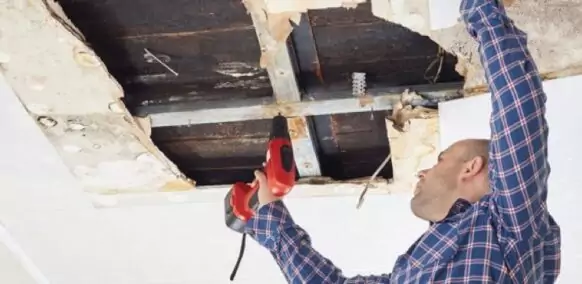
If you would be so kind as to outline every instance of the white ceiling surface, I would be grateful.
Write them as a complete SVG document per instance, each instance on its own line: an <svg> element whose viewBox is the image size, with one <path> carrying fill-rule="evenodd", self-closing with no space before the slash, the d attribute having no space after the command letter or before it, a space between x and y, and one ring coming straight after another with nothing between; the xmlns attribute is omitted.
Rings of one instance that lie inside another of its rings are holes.
<svg viewBox="0 0 582 284"><path fill-rule="evenodd" d="M0 139L0 221L27 258L53 283L65 284L94 283L163 283L167 284L188 283L226 283L238 250L239 236L229 231L223 224L222 198L224 191L203 203L190 203L154 206L139 206L105 209L95 209L89 199L64 165L52 146L15 97L4 89L0 89L0 131L11 139ZM427 225L414 218L408 208L409 195L403 194L370 196L360 211L355 211L355 197L292 198L287 200L296 220L311 233L315 246L344 270L348 275L386 272L390 270L398 254L404 252ZM578 206L582 201L578 192L582 185L581 175L577 172L574 162L582 159L577 143L580 132L572 122L582 121L582 113L575 110L581 98L577 95L582 83L580 76L545 82L549 97L550 152L553 171L550 183L550 209L563 229L563 266L562 283L570 283L582 275L578 268L582 263L582 248L577 240L582 236ZM442 145L448 145L454 140L465 137L487 135L488 97L482 96L443 104L441 110ZM284 283L282 276L268 253L251 241L236 283Z"/></svg>
<svg viewBox="0 0 582 284"><path fill-rule="evenodd" d="M6 230L2 227L0 227L0 283L19 284L23 284L48 283L48 282L32 262L27 257L22 251L18 244L16 244Z"/></svg>

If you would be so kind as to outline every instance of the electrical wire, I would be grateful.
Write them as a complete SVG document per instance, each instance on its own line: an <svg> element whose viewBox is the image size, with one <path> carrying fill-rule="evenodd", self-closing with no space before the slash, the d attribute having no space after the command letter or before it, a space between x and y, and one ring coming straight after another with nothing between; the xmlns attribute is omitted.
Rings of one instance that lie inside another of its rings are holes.
<svg viewBox="0 0 582 284"><path fill-rule="evenodd" d="M445 51L439 45L437 53L437 57L431 62L425 71L424 76L425 79L432 84L436 83L440 77L440 73L441 73L444 62L445 55ZM438 66L436 70L435 75L431 76L426 75L433 69L433 68L438 62Z"/></svg>
<svg viewBox="0 0 582 284"><path fill-rule="evenodd" d="M230 275L230 281L233 281L239 268L241 262L244 255L244 253L246 245L246 233L243 233L242 236L241 244L238 257L234 267Z"/></svg>
<svg viewBox="0 0 582 284"><path fill-rule="evenodd" d="M359 197L359 199L356 208L360 209L364 201L365 194L367 193L370 184L376 177L380 172L386 165L391 158L391 153L389 153L385 159L376 170L366 184L364 188Z"/></svg>

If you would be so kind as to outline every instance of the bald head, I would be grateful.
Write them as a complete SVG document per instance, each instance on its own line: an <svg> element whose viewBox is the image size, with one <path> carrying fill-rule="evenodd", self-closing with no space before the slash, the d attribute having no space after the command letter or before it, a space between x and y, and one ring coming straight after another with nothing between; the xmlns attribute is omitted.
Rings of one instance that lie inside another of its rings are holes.
<svg viewBox="0 0 582 284"><path fill-rule="evenodd" d="M459 146L460 156L462 160L468 161L476 157L481 157L484 161L486 165L489 157L489 139L465 139L467 140L462 140L458 142L454 146Z"/></svg>

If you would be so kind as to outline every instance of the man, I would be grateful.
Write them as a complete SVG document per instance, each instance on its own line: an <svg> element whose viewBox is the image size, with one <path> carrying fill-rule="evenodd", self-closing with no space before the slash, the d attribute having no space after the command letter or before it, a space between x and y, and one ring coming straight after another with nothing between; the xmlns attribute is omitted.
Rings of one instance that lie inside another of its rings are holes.
<svg viewBox="0 0 582 284"><path fill-rule="evenodd" d="M347 277L327 259L312 248L309 236L303 229L294 223L284 204L272 195L265 185L265 176L259 172L255 173L262 186L259 190L260 208L246 226L246 231L263 246L270 250L290 283L536 283L554 283L560 271L560 229L548 212L546 203L548 178L550 171L547 156L548 127L544 116L546 98L537 69L526 48L526 37L507 16L502 4L494 0L462 0L461 14L468 31L479 43L481 59L492 96L491 140L464 140L456 143L440 154L437 165L419 173L419 180L411 205L414 215L430 222L428 230L397 260L391 274Z"/></svg>

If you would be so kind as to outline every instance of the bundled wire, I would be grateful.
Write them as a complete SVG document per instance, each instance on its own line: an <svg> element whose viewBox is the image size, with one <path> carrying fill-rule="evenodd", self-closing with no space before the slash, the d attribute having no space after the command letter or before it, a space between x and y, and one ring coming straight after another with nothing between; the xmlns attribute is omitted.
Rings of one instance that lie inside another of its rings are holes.
<svg viewBox="0 0 582 284"><path fill-rule="evenodd" d="M431 62L425 71L424 76L424 77L429 83L434 84L437 82L440 77L440 73L441 73L444 62L445 56L445 51L439 45L436 58ZM430 71L436 66L435 74L431 76L427 75L431 72Z"/></svg>

